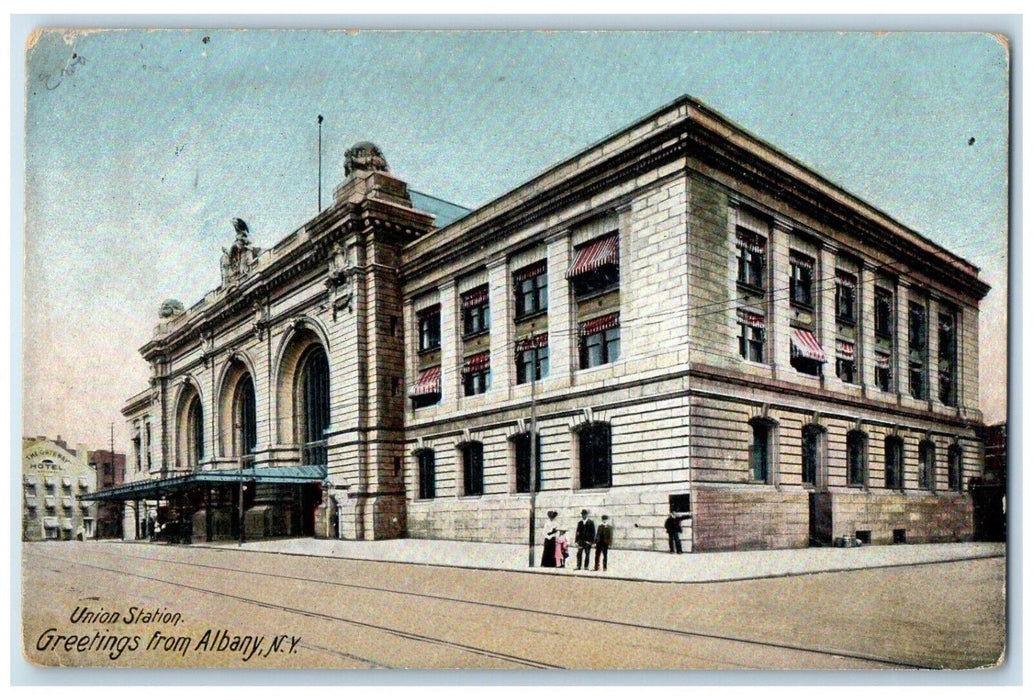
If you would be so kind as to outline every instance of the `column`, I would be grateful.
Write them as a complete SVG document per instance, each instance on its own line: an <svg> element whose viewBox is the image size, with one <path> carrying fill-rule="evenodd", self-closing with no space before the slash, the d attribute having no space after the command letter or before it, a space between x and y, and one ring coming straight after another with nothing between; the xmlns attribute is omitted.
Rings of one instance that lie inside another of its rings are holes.
<svg viewBox="0 0 1033 700"><path fill-rule="evenodd" d="M545 383L551 388L567 387L571 385L573 349L577 341L576 320L573 316L570 294L570 284L566 277L571 261L570 257L569 228L546 237L548 268L549 302L548 323L549 333L550 373Z"/></svg>
<svg viewBox="0 0 1033 700"><path fill-rule="evenodd" d="M927 322L927 352L925 364L928 390L927 395L928 406L932 410L934 403L942 406L939 400L939 311L940 305L931 296L925 303Z"/></svg>
<svg viewBox="0 0 1033 700"><path fill-rule="evenodd" d="M818 253L819 258L815 278L815 303L817 315L815 327L818 340L826 354L826 361L823 371L823 385L837 387L843 385L836 373L836 311L835 306L837 249L824 241Z"/></svg>
<svg viewBox="0 0 1033 700"><path fill-rule="evenodd" d="M789 322L790 318L789 286L790 280L789 249L792 227L790 223L780 219L776 219L770 235L767 289L768 307L765 351L769 362L773 365L773 377L777 379L784 378L787 372L793 372L790 362Z"/></svg>
<svg viewBox="0 0 1033 700"><path fill-rule="evenodd" d="M455 280L451 280L442 284L439 288L441 352L441 406L447 410L456 411L461 394L460 385L459 364L461 360L459 356L459 336L457 318L457 292Z"/></svg>
<svg viewBox="0 0 1033 700"><path fill-rule="evenodd" d="M492 384L489 393L501 399L509 398L511 386L515 380L515 367L514 344L512 324L512 308L513 300L512 285L505 256L501 256L488 262L489 303L491 324L490 329L490 343Z"/></svg>
<svg viewBox="0 0 1033 700"><path fill-rule="evenodd" d="M874 310L876 267L865 259L858 268L858 295L857 344L855 350L857 357L857 368L860 375L860 381L866 397L874 396L878 390L875 385L875 325Z"/></svg>
<svg viewBox="0 0 1033 700"><path fill-rule="evenodd" d="M908 314L908 306L910 286L902 280L898 280L894 294L894 302L896 306L896 314L894 331L895 351L895 386L898 396L898 400L903 397L910 397L908 373L908 335L909 331Z"/></svg>
<svg viewBox="0 0 1033 700"><path fill-rule="evenodd" d="M402 389L404 393L406 407L411 410L411 402L409 398L409 391L418 379L418 359L417 346L418 330L415 317L413 298L408 298L403 301L401 324L402 323L404 347L404 373Z"/></svg>

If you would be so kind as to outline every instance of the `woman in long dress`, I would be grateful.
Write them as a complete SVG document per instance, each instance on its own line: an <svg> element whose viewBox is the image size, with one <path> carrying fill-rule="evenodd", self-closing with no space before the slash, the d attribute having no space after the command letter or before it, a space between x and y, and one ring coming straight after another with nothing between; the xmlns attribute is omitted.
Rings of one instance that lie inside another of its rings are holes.
<svg viewBox="0 0 1033 700"><path fill-rule="evenodd" d="M558 532L557 511L548 511L547 516L547 520L543 528L544 533L543 550L540 566L554 568L556 567L556 539Z"/></svg>

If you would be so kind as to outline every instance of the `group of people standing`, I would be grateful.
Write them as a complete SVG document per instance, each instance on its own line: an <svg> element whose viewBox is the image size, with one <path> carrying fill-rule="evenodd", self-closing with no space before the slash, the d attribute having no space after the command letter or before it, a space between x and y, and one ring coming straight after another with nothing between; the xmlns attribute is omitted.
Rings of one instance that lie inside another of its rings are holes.
<svg viewBox="0 0 1033 700"><path fill-rule="evenodd" d="M583 509L575 530L576 562L576 570L588 570L590 566L590 558L592 546L596 549L594 564L594 570L599 571L601 562L603 572L607 569L608 550L613 540L613 527L609 520L609 516L604 514L598 527L590 517L588 509ZM569 541L566 536L567 531L558 520L558 512L550 509L544 528L544 540L541 567L564 567L569 554Z"/></svg>

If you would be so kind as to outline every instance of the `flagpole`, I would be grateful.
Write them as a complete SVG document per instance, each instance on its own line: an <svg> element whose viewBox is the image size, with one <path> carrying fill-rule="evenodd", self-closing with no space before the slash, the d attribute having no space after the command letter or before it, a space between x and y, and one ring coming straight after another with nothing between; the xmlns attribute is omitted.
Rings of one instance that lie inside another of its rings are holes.
<svg viewBox="0 0 1033 700"><path fill-rule="evenodd" d="M317 207L317 213L321 212L322 208L321 203L321 186L322 182L321 169L321 132L323 117L321 114L317 116L318 134L317 159L318 163Z"/></svg>

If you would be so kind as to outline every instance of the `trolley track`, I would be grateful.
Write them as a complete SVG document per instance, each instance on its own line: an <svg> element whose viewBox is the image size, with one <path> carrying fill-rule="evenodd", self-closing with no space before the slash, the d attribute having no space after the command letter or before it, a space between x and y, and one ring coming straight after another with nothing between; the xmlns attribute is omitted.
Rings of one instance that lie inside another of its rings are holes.
<svg viewBox="0 0 1033 700"><path fill-rule="evenodd" d="M906 669L929 669L935 667L857 652L813 647L698 631L554 610L532 609L516 605L388 587L346 582L327 578L266 571L252 568L192 562L180 559L120 553L117 557L162 565L170 565L257 577L261 577L413 598L417 600L456 603L497 612L513 612L569 622L597 624L681 638L691 638L813 655L826 658L839 658L878 664L888 667ZM127 571L124 567L111 567L48 555L52 559L66 563L176 586L261 607L387 633L406 640L439 645L532 668L555 669L564 667L529 658L388 626L288 605L282 605L155 576ZM358 660L384 668L391 668L376 661L320 647L320 651Z"/></svg>

